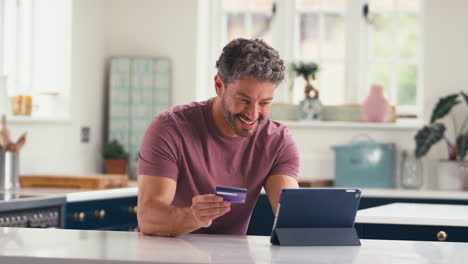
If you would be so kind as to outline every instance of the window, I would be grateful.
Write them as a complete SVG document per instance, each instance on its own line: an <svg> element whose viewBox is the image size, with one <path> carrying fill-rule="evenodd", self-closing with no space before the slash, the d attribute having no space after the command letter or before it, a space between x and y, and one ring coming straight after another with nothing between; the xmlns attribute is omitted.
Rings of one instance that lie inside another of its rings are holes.
<svg viewBox="0 0 468 264"><path fill-rule="evenodd" d="M44 0L40 1L30 0L0 0L0 4L3 4L3 14L1 18L4 25L2 37L3 41L2 57L0 55L0 68L6 76L6 84L9 97L26 94L32 96L33 111L32 115L39 116L58 117L62 118L68 116L68 96L70 87L71 33L71 11L72 4L71 0Z"/></svg>
<svg viewBox="0 0 468 264"><path fill-rule="evenodd" d="M222 26L213 29L214 48L213 57L215 61L223 46L229 41L237 37L262 38L279 51L287 66L290 77L277 92L275 101L279 102L298 103L303 97L304 80L294 77L289 68L291 63L301 61L318 63L320 68L315 85L318 89L323 103L329 105L362 103L369 91L370 84L383 84L387 99L398 108L398 113L406 115L420 115L422 103L419 99L422 92L422 33L422 0L416 0L275 0L223 0L222 4L214 3L213 10L217 15L211 17ZM366 20L363 14L363 6L368 4L369 12ZM276 13L271 12L274 4Z"/></svg>

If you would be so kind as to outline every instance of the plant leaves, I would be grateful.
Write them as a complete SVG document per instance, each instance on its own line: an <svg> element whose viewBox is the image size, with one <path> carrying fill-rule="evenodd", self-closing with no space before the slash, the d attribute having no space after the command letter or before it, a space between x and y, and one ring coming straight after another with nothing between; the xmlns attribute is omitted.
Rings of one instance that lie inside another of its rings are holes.
<svg viewBox="0 0 468 264"><path fill-rule="evenodd" d="M305 63L301 62L297 64L293 63L292 66L293 70L295 71L297 75L304 77L305 80L309 80L308 79L310 75L314 80L315 78L315 73L319 71L319 67L318 64L314 63L315 62Z"/></svg>
<svg viewBox="0 0 468 264"><path fill-rule="evenodd" d="M454 94L439 99L439 100L434 109L432 113L431 120L431 124L435 122L437 120L444 117L446 115L450 112L452 108L460 102L457 100L458 94Z"/></svg>
<svg viewBox="0 0 468 264"><path fill-rule="evenodd" d="M468 95L462 91L460 94L461 94L464 99L466 104L468 105Z"/></svg>
<svg viewBox="0 0 468 264"><path fill-rule="evenodd" d="M432 145L436 143L442 139L446 128L444 124L440 123L435 123L424 127L418 131L415 137L416 144L415 157L419 158L425 155L430 149Z"/></svg>
<svg viewBox="0 0 468 264"><path fill-rule="evenodd" d="M463 160L465 157L468 151L468 133L466 134L457 136L456 143L457 154L458 160Z"/></svg>

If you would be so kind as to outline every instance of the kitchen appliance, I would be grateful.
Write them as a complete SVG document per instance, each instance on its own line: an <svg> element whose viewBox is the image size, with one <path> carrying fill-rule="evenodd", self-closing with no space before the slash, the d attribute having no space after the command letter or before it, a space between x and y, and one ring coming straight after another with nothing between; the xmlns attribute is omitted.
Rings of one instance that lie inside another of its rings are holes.
<svg viewBox="0 0 468 264"><path fill-rule="evenodd" d="M19 190L1 191L0 194L0 227L24 227L47 228L64 228L66 196L41 195L24 193Z"/></svg>

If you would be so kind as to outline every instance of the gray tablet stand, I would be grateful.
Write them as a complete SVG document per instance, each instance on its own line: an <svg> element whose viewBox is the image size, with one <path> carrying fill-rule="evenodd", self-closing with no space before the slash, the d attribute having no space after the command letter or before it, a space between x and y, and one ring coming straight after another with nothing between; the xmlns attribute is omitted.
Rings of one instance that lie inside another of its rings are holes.
<svg viewBox="0 0 468 264"><path fill-rule="evenodd" d="M354 227L350 227L348 228L275 228L273 231L273 236L271 242L273 244L283 246L360 246L361 244L356 231Z"/></svg>

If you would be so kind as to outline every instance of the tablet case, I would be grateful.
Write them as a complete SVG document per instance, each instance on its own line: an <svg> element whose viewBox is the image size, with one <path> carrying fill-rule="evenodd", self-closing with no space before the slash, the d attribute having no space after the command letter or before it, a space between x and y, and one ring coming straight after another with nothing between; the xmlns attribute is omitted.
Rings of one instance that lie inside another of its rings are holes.
<svg viewBox="0 0 468 264"><path fill-rule="evenodd" d="M360 245L360 241L354 226L354 222L361 195L360 190L356 189L284 189L281 194L278 208L270 240L272 244L284 246L356 246Z"/></svg>

